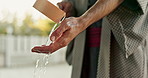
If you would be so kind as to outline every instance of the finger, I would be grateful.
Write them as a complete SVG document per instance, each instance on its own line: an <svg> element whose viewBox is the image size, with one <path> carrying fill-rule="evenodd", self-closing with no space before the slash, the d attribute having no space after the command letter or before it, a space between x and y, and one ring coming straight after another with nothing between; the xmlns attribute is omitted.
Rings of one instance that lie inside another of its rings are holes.
<svg viewBox="0 0 148 78"><path fill-rule="evenodd" d="M63 47L67 46L69 43L73 38L71 35L73 35L68 31L67 31L61 36L63 37L60 37L57 41L53 43L48 46L38 46L33 48L33 52L35 50L36 53L46 53L47 54L52 53Z"/></svg>
<svg viewBox="0 0 148 78"><path fill-rule="evenodd" d="M72 16L71 12L67 12L66 15L66 17L68 17Z"/></svg>
<svg viewBox="0 0 148 78"><path fill-rule="evenodd" d="M72 8L72 6L73 6L71 2L68 3L64 5L66 6L63 8L63 12L64 11L67 13L69 13Z"/></svg>
<svg viewBox="0 0 148 78"><path fill-rule="evenodd" d="M47 46L45 45L40 45L43 46Z"/></svg>
<svg viewBox="0 0 148 78"><path fill-rule="evenodd" d="M57 2L58 7L62 10L65 8L62 6L62 2L58 3Z"/></svg>
<svg viewBox="0 0 148 78"><path fill-rule="evenodd" d="M69 11L70 9L71 8L67 7L69 5L65 5L67 6L62 9L62 10L67 13L71 12Z"/></svg>
<svg viewBox="0 0 148 78"><path fill-rule="evenodd" d="M73 35L68 31L66 31L59 39L50 46L50 48L52 48L51 52L53 52L59 49L68 45L69 43L73 38L71 35Z"/></svg>
<svg viewBox="0 0 148 78"><path fill-rule="evenodd" d="M62 24L51 34L51 38L50 36L51 41L53 41L53 42L57 40L64 32L70 29L70 27L66 24Z"/></svg>
<svg viewBox="0 0 148 78"><path fill-rule="evenodd" d="M72 8L72 4L70 2L66 2L64 1L56 4L59 6L60 10L61 8L64 12L68 13Z"/></svg>
<svg viewBox="0 0 148 78"><path fill-rule="evenodd" d="M37 46L33 48L32 51L32 52L41 53L46 53L46 54L50 53L50 49L48 47L50 46Z"/></svg>

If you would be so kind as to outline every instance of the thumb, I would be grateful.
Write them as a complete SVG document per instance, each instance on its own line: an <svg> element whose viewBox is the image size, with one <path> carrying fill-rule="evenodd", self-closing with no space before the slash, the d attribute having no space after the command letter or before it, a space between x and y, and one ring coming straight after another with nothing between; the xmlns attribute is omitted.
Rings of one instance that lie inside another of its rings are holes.
<svg viewBox="0 0 148 78"><path fill-rule="evenodd" d="M61 3L57 3L58 6L62 11L64 8Z"/></svg>

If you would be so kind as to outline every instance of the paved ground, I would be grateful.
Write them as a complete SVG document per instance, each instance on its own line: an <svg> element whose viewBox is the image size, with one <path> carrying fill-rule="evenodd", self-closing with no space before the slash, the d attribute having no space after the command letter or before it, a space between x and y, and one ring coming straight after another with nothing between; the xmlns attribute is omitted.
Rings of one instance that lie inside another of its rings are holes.
<svg viewBox="0 0 148 78"><path fill-rule="evenodd" d="M26 67L20 68L22 67L12 68L0 68L0 78L34 78L33 76L34 74L34 66L30 67L32 66L28 67ZM41 77L40 78L70 78L71 72L71 67L66 64L60 64L58 65L52 65L47 67L47 71L46 71L45 75L41 75ZM35 78L39 78L39 77L35 77Z"/></svg>

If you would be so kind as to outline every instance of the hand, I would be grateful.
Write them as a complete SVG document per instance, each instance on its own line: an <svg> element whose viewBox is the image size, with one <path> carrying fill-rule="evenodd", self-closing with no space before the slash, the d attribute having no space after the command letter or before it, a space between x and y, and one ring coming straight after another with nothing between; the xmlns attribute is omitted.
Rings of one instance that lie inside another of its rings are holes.
<svg viewBox="0 0 148 78"><path fill-rule="evenodd" d="M67 1L63 1L56 4L60 7L59 8L65 12L66 12L66 17L74 16L75 12L74 6L73 6L72 2Z"/></svg>
<svg viewBox="0 0 148 78"><path fill-rule="evenodd" d="M85 29L85 27L83 22L80 18L72 17L68 17L70 18L66 18L60 25L52 34L50 38L53 43L52 43L48 46L37 46L32 49L32 52L43 53L44 53L48 54L49 52L52 53L61 48L67 46L70 42L71 41L81 32Z"/></svg>
<svg viewBox="0 0 148 78"><path fill-rule="evenodd" d="M79 17L70 17L65 19L61 24L52 34L50 38L53 43L52 43L48 46L38 46L33 48L32 51L32 52L43 53L50 53L48 52L52 53L57 50L63 47L64 47L69 44L69 42L75 38L76 36L90 25L95 22L107 15L111 12L115 10L115 8L116 8L125 0L98 0L95 4L94 6L93 6L81 16ZM67 7L66 4L61 4L64 5L62 9L65 10L66 12L70 12L67 10L64 9L66 9L65 6Z"/></svg>

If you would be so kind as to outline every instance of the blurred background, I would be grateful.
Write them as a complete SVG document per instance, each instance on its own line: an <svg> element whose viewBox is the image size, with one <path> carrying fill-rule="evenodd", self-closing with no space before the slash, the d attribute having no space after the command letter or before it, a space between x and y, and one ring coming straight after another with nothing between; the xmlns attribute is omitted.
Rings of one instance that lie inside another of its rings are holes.
<svg viewBox="0 0 148 78"><path fill-rule="evenodd" d="M52 28L55 23L36 10L32 7L36 0L0 0L0 78L33 78L35 77L33 77L36 71L36 69L35 71L36 61L39 59L43 59L43 58L45 55L33 53L31 53L31 48L37 45L41 45L46 43L48 36ZM68 66L65 61L65 55L66 47L59 50L53 54L49 57L49 63L46 68L46 72L44 75L40 75L40 72L38 72L37 70L38 74L35 78L38 78L41 76L40 78L70 78L71 72L71 66ZM51 2L56 5L56 3L62 1L60 0L48 0Z"/></svg>

